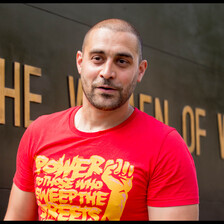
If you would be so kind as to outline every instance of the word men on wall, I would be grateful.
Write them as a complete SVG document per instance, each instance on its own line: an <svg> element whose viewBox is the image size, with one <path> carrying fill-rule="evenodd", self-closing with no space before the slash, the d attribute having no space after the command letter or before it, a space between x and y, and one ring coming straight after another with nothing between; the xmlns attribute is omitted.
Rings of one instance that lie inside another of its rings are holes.
<svg viewBox="0 0 224 224"><path fill-rule="evenodd" d="M14 99L14 125L21 128L21 98L20 94L22 86L20 82L21 66L19 62L14 62L14 88L9 88L5 86L5 60L0 57L0 124L5 124L5 98L9 97ZM198 157L201 153L200 146L200 141L201 137L206 137L206 130L200 128L200 117L206 117L206 110L199 108L192 109L188 104L182 109L182 134L185 141L188 146L190 152L193 153L195 150ZM31 111L30 110L30 103L33 102L38 103L42 103L42 95L30 92L30 76L32 75L41 77L41 68L36 67L24 64L24 80L24 91L24 127L26 128L33 122L30 118ZM140 93L139 96L139 109L144 112L144 104L146 103L154 105L154 110L155 118L168 125L169 125L169 119L168 100L164 100L163 104L164 112L163 114L160 101L158 97L153 98L152 96ZM68 76L68 82L69 96L70 106L82 105L82 88L80 78L78 81L78 87L76 92L75 88L73 76ZM218 133L219 137L220 151L221 158L224 159L224 115L218 112L217 117ZM130 104L134 107L134 98L133 93L130 99ZM191 133L188 139L187 133ZM188 129L188 122L190 127L188 131ZM188 140L190 143L189 145Z"/></svg>

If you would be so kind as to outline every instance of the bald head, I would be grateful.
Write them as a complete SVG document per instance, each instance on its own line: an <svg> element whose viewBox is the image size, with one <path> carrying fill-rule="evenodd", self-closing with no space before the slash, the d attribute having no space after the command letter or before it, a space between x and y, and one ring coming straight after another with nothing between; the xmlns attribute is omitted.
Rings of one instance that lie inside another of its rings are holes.
<svg viewBox="0 0 224 224"><path fill-rule="evenodd" d="M138 49L137 49L139 56L139 61L143 60L142 59L142 41L140 36L138 32L134 27L134 26L127 22L123 20L119 19L108 19L100 22L93 26L85 35L82 47L82 51L84 52L84 50L91 32L94 30L102 28L106 28L111 30L115 32L127 32L132 33L136 37Z"/></svg>

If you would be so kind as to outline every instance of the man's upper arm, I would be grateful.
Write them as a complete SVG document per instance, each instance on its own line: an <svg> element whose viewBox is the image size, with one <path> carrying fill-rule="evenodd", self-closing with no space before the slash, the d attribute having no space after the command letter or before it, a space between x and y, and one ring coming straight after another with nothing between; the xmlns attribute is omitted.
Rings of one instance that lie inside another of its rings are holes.
<svg viewBox="0 0 224 224"><path fill-rule="evenodd" d="M199 196L197 178L196 171L193 158L188 149L186 144L182 138L177 131L171 131L167 137L165 142L163 144L163 150L160 151L160 155L157 161L157 165L151 178L149 185L147 202L148 206L149 218L151 220L199 220Z"/></svg>
<svg viewBox="0 0 224 224"><path fill-rule="evenodd" d="M37 218L37 206L34 192L28 192L20 190L14 183L12 186L7 211L4 220L36 220Z"/></svg>
<svg viewBox="0 0 224 224"><path fill-rule="evenodd" d="M197 204L193 204L195 205L178 206L172 207L154 207L148 206L149 220L199 220L199 205Z"/></svg>

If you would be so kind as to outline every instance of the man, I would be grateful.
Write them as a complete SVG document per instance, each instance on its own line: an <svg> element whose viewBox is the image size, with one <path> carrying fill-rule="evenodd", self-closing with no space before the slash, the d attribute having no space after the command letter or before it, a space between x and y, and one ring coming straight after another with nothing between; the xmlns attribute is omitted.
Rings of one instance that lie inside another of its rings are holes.
<svg viewBox="0 0 224 224"><path fill-rule="evenodd" d="M20 143L17 158L17 168L12 188L5 220L149 220L198 220L198 188L194 163L192 158L183 140L174 128L169 127L137 109L130 106L129 99L135 88L137 82L141 81L147 67L147 61L142 59L142 49L140 37L135 29L125 21L117 19L109 19L98 23L88 31L84 40L82 50L77 52L77 67L81 78L83 89L83 105L49 115L42 116L32 123L26 131Z"/></svg>

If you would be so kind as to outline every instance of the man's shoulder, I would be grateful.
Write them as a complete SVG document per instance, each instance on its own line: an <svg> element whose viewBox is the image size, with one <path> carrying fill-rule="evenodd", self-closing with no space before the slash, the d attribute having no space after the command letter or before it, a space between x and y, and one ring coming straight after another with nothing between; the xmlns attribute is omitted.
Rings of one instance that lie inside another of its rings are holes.
<svg viewBox="0 0 224 224"><path fill-rule="evenodd" d="M37 119L32 122L31 126L37 127L44 126L46 127L49 126L60 124L64 122L67 122L69 119L74 110L78 109L76 108L78 107L71 107L73 108L64 109L66 110L59 111L52 113L39 116Z"/></svg>
<svg viewBox="0 0 224 224"><path fill-rule="evenodd" d="M142 126L148 129L153 130L165 130L170 131L174 129L174 128L160 121L154 117L136 108L137 115L138 119Z"/></svg>

